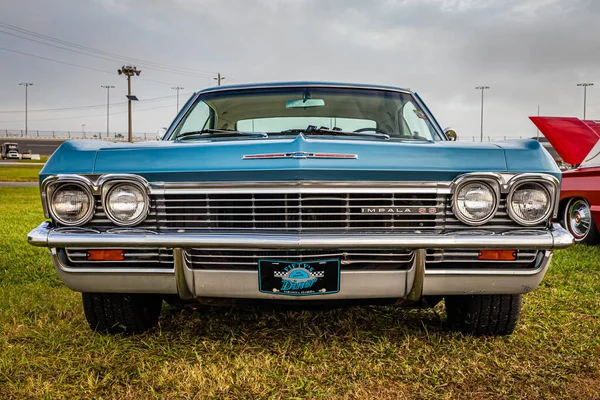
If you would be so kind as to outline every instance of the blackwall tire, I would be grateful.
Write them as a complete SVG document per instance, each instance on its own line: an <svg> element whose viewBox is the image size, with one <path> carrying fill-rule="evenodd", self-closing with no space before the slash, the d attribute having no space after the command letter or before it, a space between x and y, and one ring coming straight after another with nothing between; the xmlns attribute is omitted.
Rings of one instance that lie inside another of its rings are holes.
<svg viewBox="0 0 600 400"><path fill-rule="evenodd" d="M162 305L162 297L159 295L137 294L97 293L82 293L82 299L85 315L91 329L99 333L120 334L118 333L129 334L142 333L147 331L158 324L158 320Z"/></svg>
<svg viewBox="0 0 600 400"><path fill-rule="evenodd" d="M563 225L569 232L574 237L575 243L581 243L589 245L593 245L598 244L600 237L597 227L592 215L589 203L586 199L580 198L571 198L565 208L563 216Z"/></svg>
<svg viewBox="0 0 600 400"><path fill-rule="evenodd" d="M514 330L518 321L521 305L521 295L457 295L457 296L445 296L445 305L448 319L451 329L477 336L501 336L511 334Z"/></svg>

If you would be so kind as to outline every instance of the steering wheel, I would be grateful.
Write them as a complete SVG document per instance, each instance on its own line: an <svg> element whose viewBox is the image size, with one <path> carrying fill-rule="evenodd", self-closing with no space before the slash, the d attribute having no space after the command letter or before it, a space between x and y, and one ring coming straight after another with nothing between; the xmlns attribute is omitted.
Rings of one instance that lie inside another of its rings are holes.
<svg viewBox="0 0 600 400"><path fill-rule="evenodd" d="M354 131L353 132L357 133L371 131L382 134L389 135L389 133L382 129L374 127L368 127L366 128L361 128Z"/></svg>

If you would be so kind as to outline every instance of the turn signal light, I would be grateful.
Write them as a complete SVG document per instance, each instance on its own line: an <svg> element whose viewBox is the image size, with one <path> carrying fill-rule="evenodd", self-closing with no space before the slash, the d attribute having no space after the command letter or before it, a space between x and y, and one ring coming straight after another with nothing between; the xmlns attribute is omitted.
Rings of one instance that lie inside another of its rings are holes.
<svg viewBox="0 0 600 400"><path fill-rule="evenodd" d="M516 250L480 250L478 257L479 260L498 261L512 261L516 260L517 255Z"/></svg>
<svg viewBox="0 0 600 400"><path fill-rule="evenodd" d="M124 250L106 249L102 249L100 250L87 250L87 261L124 261Z"/></svg>

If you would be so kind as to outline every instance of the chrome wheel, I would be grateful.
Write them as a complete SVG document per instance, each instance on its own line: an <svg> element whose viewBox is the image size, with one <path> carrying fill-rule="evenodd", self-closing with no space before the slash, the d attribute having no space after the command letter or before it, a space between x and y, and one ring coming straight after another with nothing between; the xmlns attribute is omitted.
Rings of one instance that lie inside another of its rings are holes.
<svg viewBox="0 0 600 400"><path fill-rule="evenodd" d="M589 203L585 200L581 199L576 199L571 202L567 208L565 221L570 232L576 239L581 240L585 238L589 234L593 221L591 214Z"/></svg>

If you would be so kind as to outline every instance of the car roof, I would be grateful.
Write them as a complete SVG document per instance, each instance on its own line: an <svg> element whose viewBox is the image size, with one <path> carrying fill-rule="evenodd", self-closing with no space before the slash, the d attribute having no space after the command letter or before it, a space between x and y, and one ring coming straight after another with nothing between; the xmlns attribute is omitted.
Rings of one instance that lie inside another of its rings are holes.
<svg viewBox="0 0 600 400"><path fill-rule="evenodd" d="M370 84L347 83L335 82L303 81L294 81L290 82L276 82L254 83L230 85L221 86L206 88L199 91L199 93L220 91L269 88L282 87L325 87L348 88L373 89L397 91L412 93L414 93L409 89L391 86Z"/></svg>

